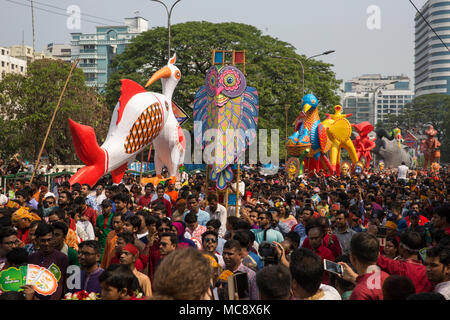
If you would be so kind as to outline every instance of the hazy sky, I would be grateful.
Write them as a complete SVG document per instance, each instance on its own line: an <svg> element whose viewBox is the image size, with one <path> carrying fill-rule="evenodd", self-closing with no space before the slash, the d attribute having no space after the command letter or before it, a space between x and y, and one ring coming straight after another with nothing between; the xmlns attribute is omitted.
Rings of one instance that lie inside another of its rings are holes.
<svg viewBox="0 0 450 320"><path fill-rule="evenodd" d="M413 80L414 72L414 22L415 10L408 0L271 0L183 0L174 7L172 15L172 25L186 21L237 22L253 25L269 35L292 44L299 54L314 55L330 49L337 50L333 54L321 57L323 61L333 64L338 79L349 80L353 77L368 73L380 73L384 75L392 75L405 74ZM149 21L150 27L167 26L167 15L162 5L150 0L129 0L125 1L109 0L35 0L35 9L36 48L39 52L48 43L70 43L70 32L93 33L98 22L105 24L117 24L91 16L104 17L121 23L125 17L133 17L136 10ZM22 43L23 31L25 44L32 45L31 11L29 0L0 0L0 46L8 46ZM66 25L67 18L64 10L71 5L77 5L81 11L81 18L97 22L81 21L81 30L69 30ZM373 14L367 12L369 6L378 6L381 29L370 30L367 26L367 20L373 21ZM412 0L419 9L426 0ZM165 4L172 5L175 0L165 0ZM50 13L37 8L49 10L60 14Z"/></svg>

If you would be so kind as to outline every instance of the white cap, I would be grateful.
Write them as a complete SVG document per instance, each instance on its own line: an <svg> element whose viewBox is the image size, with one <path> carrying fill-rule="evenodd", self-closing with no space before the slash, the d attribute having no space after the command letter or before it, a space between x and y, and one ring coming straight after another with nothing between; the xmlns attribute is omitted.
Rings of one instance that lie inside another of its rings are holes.
<svg viewBox="0 0 450 320"><path fill-rule="evenodd" d="M51 192L47 192L44 196L44 200L49 197L51 197L56 198L55 194Z"/></svg>

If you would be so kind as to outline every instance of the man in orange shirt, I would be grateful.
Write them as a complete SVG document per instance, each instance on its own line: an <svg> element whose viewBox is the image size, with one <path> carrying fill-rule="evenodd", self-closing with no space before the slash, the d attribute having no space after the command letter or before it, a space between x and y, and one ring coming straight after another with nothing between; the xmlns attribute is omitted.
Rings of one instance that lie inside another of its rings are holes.
<svg viewBox="0 0 450 320"><path fill-rule="evenodd" d="M112 224L113 230L107 235L106 242L102 259L100 264L101 268L106 269L110 266L111 260L115 255L115 247L117 239L117 234L119 234L123 229L124 222L122 218L124 216L120 213L115 213L112 219Z"/></svg>
<svg viewBox="0 0 450 320"><path fill-rule="evenodd" d="M171 202L172 206L174 205L178 198L178 191L175 190L175 183L172 181L171 180L168 184L168 189L165 193L171 198Z"/></svg>

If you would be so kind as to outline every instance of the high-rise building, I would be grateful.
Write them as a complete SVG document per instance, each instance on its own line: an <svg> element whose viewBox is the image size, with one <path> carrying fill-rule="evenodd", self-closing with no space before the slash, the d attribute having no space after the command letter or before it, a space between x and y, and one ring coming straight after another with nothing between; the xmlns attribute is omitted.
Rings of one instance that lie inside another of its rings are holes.
<svg viewBox="0 0 450 320"><path fill-rule="evenodd" d="M415 96L418 96L431 93L437 93L450 94L450 53L445 46L427 24L418 12L415 17ZM428 0L423 6L420 11L425 18L448 47L450 47L450 1L440 0Z"/></svg>
<svg viewBox="0 0 450 320"><path fill-rule="evenodd" d="M96 87L102 91L109 78L111 71L109 66L112 59L118 54L122 53L129 42L141 33L148 30L148 21L141 17L125 18L125 25L121 26L97 26L95 34L71 33L72 39L71 43L72 47L71 56L71 60L80 59L78 66L83 70L86 76L86 84L92 87Z"/></svg>
<svg viewBox="0 0 450 320"><path fill-rule="evenodd" d="M398 115L403 109L406 103L410 102L413 97L413 92L410 88L410 79L404 75L396 76L390 76L384 77L379 74L369 74L354 78L350 81L344 83L344 93L342 97L342 106L346 114L352 113L354 115L349 119L354 123L359 123L365 121L375 124L386 119L387 115L392 114Z"/></svg>
<svg viewBox="0 0 450 320"><path fill-rule="evenodd" d="M27 68L27 62L24 60L16 58L12 56L9 48L4 47L0 47L0 80L2 80L4 76L8 73L13 73L26 74Z"/></svg>

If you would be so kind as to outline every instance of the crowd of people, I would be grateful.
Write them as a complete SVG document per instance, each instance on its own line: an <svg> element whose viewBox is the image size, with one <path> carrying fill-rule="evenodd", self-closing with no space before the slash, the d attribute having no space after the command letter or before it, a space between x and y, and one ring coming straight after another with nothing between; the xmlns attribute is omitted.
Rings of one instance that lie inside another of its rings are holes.
<svg viewBox="0 0 450 320"><path fill-rule="evenodd" d="M321 171L289 180L284 170L270 176L261 174L257 166L241 169L237 188L236 173L226 192L215 190L215 183L208 180L205 173L198 172L184 176L183 180L163 179L157 184L141 184L139 178L126 174L120 184L113 184L110 176L105 176L94 185L70 184L67 177L51 190L39 175L33 180L16 180L0 205L0 270L32 264L48 268L55 264L61 272L57 291L47 297L36 292L31 285L25 285L20 292L1 292L0 299L55 300L64 299L84 291L104 300L169 299L330 300L399 300L450 299L450 174L446 166L434 173L397 168L376 172L342 176L327 176ZM244 291L230 295L231 277L245 273ZM227 197L238 189L240 194L236 204L228 201Z"/></svg>

